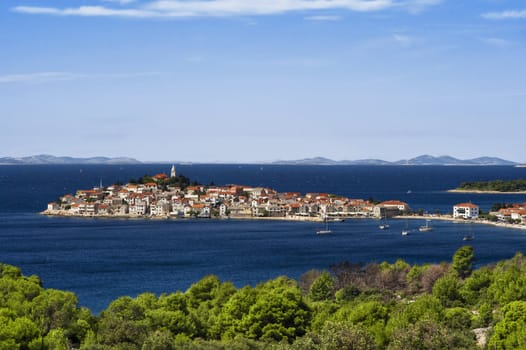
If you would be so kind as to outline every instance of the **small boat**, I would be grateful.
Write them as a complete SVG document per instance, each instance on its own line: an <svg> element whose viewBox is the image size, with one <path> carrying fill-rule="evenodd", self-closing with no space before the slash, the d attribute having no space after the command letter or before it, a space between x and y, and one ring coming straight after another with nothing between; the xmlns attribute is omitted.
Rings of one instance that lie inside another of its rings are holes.
<svg viewBox="0 0 526 350"><path fill-rule="evenodd" d="M336 222L344 222L344 219L336 217L337 218L332 218L327 221Z"/></svg>
<svg viewBox="0 0 526 350"><path fill-rule="evenodd" d="M379 229L383 230L391 228L390 227L390 225L386 223L386 216L382 216L381 219L381 224L379 225Z"/></svg>
<svg viewBox="0 0 526 350"><path fill-rule="evenodd" d="M404 229L405 230L402 230L401 234L403 235L401 236L405 236L409 235L410 230L409 229L409 223L407 219L406 221L406 225Z"/></svg>
<svg viewBox="0 0 526 350"><path fill-rule="evenodd" d="M328 220L327 216L324 220L325 222L325 228L320 230L316 231L316 234L321 235L327 234L331 234L332 232L333 231L329 229Z"/></svg>
<svg viewBox="0 0 526 350"><path fill-rule="evenodd" d="M463 241L471 241L475 239L475 235L472 231L472 227L470 225L468 233L463 237Z"/></svg>
<svg viewBox="0 0 526 350"><path fill-rule="evenodd" d="M470 241L474 240L474 236L472 235L466 235L463 237L463 241Z"/></svg>
<svg viewBox="0 0 526 350"><path fill-rule="evenodd" d="M433 230L434 229L430 226L429 225L429 221L431 220L426 220L426 225L424 226L420 226L419 229L420 232L428 232Z"/></svg>

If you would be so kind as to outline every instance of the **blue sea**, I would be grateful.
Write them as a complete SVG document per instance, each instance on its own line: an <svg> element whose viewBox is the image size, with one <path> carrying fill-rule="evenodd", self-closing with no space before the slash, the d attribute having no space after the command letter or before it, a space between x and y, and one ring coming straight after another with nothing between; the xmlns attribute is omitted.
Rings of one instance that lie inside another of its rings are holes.
<svg viewBox="0 0 526 350"><path fill-rule="evenodd" d="M25 274L37 274L42 278L45 287L72 290L79 298L79 303L98 313L117 297L150 291L158 294L184 290L208 274L216 274L224 281L232 281L236 286L253 285L281 275L297 278L310 269L327 269L333 264L345 261L368 263L404 259L411 263L433 263L450 260L453 253L464 244L462 237L469 232L477 237L470 244L474 246L478 266L511 257L518 251L526 251L526 231L500 228L489 226L432 221L435 231L424 233L416 232L404 238L400 233L407 223L415 229L424 222L390 220L390 230L378 230L378 221L359 219L332 224L333 235L320 236L315 234L320 224L303 222L216 220L157 220L52 218L39 215L49 202L64 194L104 184L123 182L145 175L169 171L171 165L163 164L142 165L76 165L0 166L0 262L20 266ZM408 202L412 209L423 209L428 212L450 212L454 203L472 201L487 211L495 202L526 202L526 195L459 194L445 192L465 181L526 178L526 168L503 167L379 166L288 166L266 165L177 165L177 171L203 184L238 184L270 187L280 191L340 193L346 197L382 200L399 199Z"/></svg>

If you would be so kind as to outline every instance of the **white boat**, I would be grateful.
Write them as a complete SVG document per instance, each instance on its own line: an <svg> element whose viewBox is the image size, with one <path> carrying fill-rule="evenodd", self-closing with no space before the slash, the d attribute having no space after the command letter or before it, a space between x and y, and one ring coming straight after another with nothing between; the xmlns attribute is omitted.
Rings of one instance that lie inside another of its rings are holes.
<svg viewBox="0 0 526 350"><path fill-rule="evenodd" d="M419 229L420 232L428 232L433 230L434 229L430 226L429 225L429 221L431 220L426 220L426 225L424 226L420 226Z"/></svg>
<svg viewBox="0 0 526 350"><path fill-rule="evenodd" d="M471 241L475 239L475 235L472 231L472 227L470 225L469 228L468 234L467 234L463 237L463 241Z"/></svg>
<svg viewBox="0 0 526 350"><path fill-rule="evenodd" d="M386 216L382 216L381 219L381 224L379 225L379 229L383 230L391 228L390 227L390 225L386 223Z"/></svg>
<svg viewBox="0 0 526 350"><path fill-rule="evenodd" d="M316 231L316 234L321 235L327 234L331 234L332 232L333 231L329 229L329 224L327 216L324 220L325 222L325 228L320 230Z"/></svg>
<svg viewBox="0 0 526 350"><path fill-rule="evenodd" d="M405 236L409 235L409 224L407 220L406 222L406 226L404 230L402 230L401 234L403 235L401 236Z"/></svg>

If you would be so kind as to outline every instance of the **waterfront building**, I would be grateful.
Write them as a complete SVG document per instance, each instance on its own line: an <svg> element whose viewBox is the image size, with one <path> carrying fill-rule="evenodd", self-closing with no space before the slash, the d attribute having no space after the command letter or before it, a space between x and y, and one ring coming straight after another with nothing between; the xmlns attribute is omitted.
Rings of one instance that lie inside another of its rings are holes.
<svg viewBox="0 0 526 350"><path fill-rule="evenodd" d="M453 208L453 217L455 218L474 219L478 218L479 214L479 207L471 202L466 202L468 203L464 203L456 204Z"/></svg>
<svg viewBox="0 0 526 350"><path fill-rule="evenodd" d="M408 204L404 202L396 200L390 200L388 201L384 201L373 207L373 216L379 218L392 217L408 211L410 209Z"/></svg>

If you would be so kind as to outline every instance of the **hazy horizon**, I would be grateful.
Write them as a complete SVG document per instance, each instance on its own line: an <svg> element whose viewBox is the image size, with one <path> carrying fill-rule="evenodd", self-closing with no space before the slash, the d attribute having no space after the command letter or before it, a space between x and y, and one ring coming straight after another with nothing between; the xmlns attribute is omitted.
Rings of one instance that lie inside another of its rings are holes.
<svg viewBox="0 0 526 350"><path fill-rule="evenodd" d="M438 157L452 157L462 161L486 157L494 158L490 155L481 155L468 159L464 159L450 155L443 154L441 155L431 155L427 154L419 155L414 155L407 158L385 159L376 158L344 159L334 159L319 155L309 157L293 159L258 159L243 161L229 161L221 160L199 161L184 159L170 159L166 160L158 159L140 159L132 157L126 155L110 156L103 154L83 156L75 156L60 154L53 155L49 154L39 154L19 156L1 155L0 153L0 158L23 158L43 156L48 156L60 158L64 157L84 159L98 158L100 157L113 159L120 158L124 158L133 159L142 163L149 164L182 164L186 163L205 164L266 164L276 162L280 162L308 160L313 160L321 158L324 159L337 162L353 161L376 160L391 162L396 162L413 159L424 156ZM512 159L496 157L506 161L510 161L520 164L523 162Z"/></svg>

